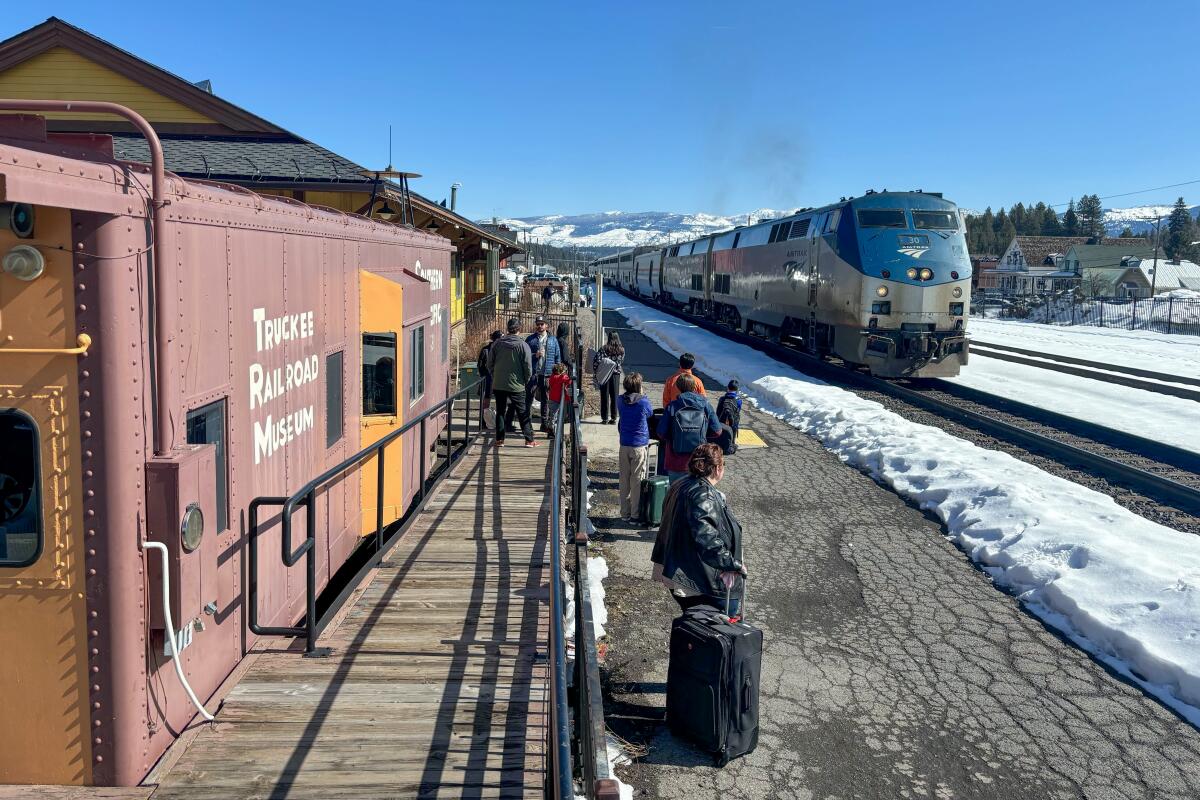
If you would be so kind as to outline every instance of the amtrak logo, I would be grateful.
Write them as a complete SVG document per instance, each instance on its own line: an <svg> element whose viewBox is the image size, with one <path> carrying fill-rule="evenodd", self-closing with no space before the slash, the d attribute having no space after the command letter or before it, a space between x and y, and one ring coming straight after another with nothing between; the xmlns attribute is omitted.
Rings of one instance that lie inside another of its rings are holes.
<svg viewBox="0 0 1200 800"><path fill-rule="evenodd" d="M924 253L930 249L929 240L927 236L921 235L900 235L897 237L899 246L898 252L913 258L920 258Z"/></svg>

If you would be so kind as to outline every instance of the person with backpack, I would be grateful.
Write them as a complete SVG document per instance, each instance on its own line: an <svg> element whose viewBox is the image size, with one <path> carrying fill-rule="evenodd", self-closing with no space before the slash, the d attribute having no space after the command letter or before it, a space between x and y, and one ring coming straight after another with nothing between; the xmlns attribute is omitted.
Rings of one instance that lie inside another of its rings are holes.
<svg viewBox="0 0 1200 800"><path fill-rule="evenodd" d="M678 376L679 396L667 406L659 420L657 431L661 448L664 448L663 463L672 486L687 476L688 462L693 450L706 443L707 436L719 436L723 429L712 408L704 397L695 391L699 381L689 373Z"/></svg>
<svg viewBox="0 0 1200 800"><path fill-rule="evenodd" d="M594 354L592 366L594 384L600 393L600 408L601 424L616 424L618 416L617 405L618 387L622 386L622 368L625 351L617 331L609 331L607 343Z"/></svg>
<svg viewBox="0 0 1200 800"><path fill-rule="evenodd" d="M706 395L703 383L694 375L693 370L695 363L695 355L686 352L681 354L678 361L679 369L665 382L663 392L663 408L667 406L677 398L681 392L677 384L680 377L684 375L688 375L694 378L697 387L694 391L702 396Z"/></svg>
<svg viewBox="0 0 1200 800"><path fill-rule="evenodd" d="M638 514L641 500L641 485L648 472L647 454L649 441L648 421L653 412L650 402L642 393L642 376L636 371L625 376L623 380L624 391L617 403L619 417L618 428L620 446L619 453L619 489L620 509L622 520L630 521Z"/></svg>
<svg viewBox="0 0 1200 800"><path fill-rule="evenodd" d="M489 341L484 344L480 350L477 359L477 369L482 381L480 388L481 409L486 409L490 407L493 394L493 385L492 376L488 366L488 353L492 344L503 336L500 330L494 330L490 335Z"/></svg>
<svg viewBox="0 0 1200 800"><path fill-rule="evenodd" d="M739 393L740 385L737 380L731 380L727 385L727 392L718 400L716 414L718 419L721 423L730 427L733 441L736 444L740 423L740 416L742 408L742 400Z"/></svg>
<svg viewBox="0 0 1200 800"><path fill-rule="evenodd" d="M532 413L532 402L535 394L540 404L541 429L544 433L549 430L548 399L546 391L547 380L552 373L554 366L562 360L558 340L549 334L547 320L539 314L535 320L535 332L527 337L526 342L530 348L533 360L533 375L527 388L525 400Z"/></svg>
<svg viewBox="0 0 1200 800"><path fill-rule="evenodd" d="M491 344L488 354L488 370L492 376L497 415L495 439L498 446L503 444L506 432L512 425L514 415L519 419L527 447L536 447L525 392L533 374L531 348L519 335L520 326L519 319L511 318L507 324L507 334Z"/></svg>

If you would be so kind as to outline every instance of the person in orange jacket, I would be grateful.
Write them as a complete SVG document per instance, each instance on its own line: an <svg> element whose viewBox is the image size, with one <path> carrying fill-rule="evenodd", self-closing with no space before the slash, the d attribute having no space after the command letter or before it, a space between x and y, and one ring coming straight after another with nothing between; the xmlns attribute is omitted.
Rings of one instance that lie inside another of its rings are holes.
<svg viewBox="0 0 1200 800"><path fill-rule="evenodd" d="M662 407L665 408L681 394L676 385L678 378L685 374L692 375L695 379L697 388L693 391L702 396L706 395L702 381L693 374L692 370L695 364L695 356L685 352L680 356L678 361L680 369L668 379L664 385Z"/></svg>

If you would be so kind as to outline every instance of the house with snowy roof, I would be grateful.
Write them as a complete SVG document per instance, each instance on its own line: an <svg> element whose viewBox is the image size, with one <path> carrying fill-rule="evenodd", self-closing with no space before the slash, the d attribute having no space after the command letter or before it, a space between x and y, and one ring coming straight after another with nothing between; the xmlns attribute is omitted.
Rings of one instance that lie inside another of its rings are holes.
<svg viewBox="0 0 1200 800"><path fill-rule="evenodd" d="M1185 290L1200 291L1200 265L1186 260L1169 260L1160 255L1156 266L1153 257L1139 259L1137 267L1145 274L1148 286L1152 285L1155 296L1177 290Z"/></svg>
<svg viewBox="0 0 1200 800"><path fill-rule="evenodd" d="M999 288L1010 294L1039 294L1073 288L1078 282L1079 274L1074 270L1068 268L1066 263L1068 251L1073 247L1089 245L1104 248L1120 243L1122 247L1146 246L1145 238L1107 239L1097 241L1088 237L1015 236L1000 258L996 271Z"/></svg>

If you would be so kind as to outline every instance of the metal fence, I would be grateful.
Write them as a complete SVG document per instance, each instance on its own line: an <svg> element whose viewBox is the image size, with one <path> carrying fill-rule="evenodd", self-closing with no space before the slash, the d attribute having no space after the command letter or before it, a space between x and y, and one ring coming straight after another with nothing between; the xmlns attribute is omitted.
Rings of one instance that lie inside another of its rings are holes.
<svg viewBox="0 0 1200 800"><path fill-rule="evenodd" d="M574 307L568 307L560 313L545 314L535 309L513 309L497 308L494 295L470 305L466 310L465 323L465 342L471 359L488 339L492 331L497 330L504 332L509 319L515 318L519 320L522 335L527 335L535 331L535 321L538 316L544 317L548 325L550 335L556 335L559 323L566 322L569 327L569 341L575 341L576 327L576 315Z"/></svg>
<svg viewBox="0 0 1200 800"><path fill-rule="evenodd" d="M971 315L989 318L1014 319L1053 325L1084 325L1134 330L1144 330L1170 334L1200 335L1200 298L1165 296L1146 298L1080 298L1071 293L1055 295L980 295L972 300Z"/></svg>
<svg viewBox="0 0 1200 800"><path fill-rule="evenodd" d="M551 456L552 471L550 507L551 521L551 658L552 718L547 749L551 754L547 796L559 800L581 796L591 800L619 800L619 786L611 773L607 756L607 740L588 566L588 529L586 507L587 481L587 449L581 441L582 405L579 401L582 371L574 371L572 402L561 404ZM575 611L573 664L568 660L566 644L568 637L563 610L567 593L563 578L568 568L563 557L563 548L574 550L570 567L573 579L572 597ZM582 355L582 346L576 341L576 364ZM568 482L568 491L563 490L564 471Z"/></svg>

